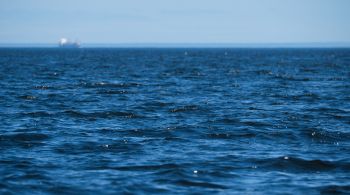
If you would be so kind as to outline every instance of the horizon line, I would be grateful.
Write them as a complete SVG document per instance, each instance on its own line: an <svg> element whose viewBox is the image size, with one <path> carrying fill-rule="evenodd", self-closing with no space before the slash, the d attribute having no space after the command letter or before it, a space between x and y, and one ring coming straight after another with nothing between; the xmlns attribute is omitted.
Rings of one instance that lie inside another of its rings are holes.
<svg viewBox="0 0 350 195"><path fill-rule="evenodd" d="M93 43L86 42L88 43L81 43L81 48L185 48L192 48L190 47L199 48L207 47L212 48L350 48L350 42L302 42L270 43L170 43L162 42L156 43L149 42L139 43ZM20 48L24 47L26 48L30 47L37 48L54 48L58 47L58 43L0 43L0 48Z"/></svg>

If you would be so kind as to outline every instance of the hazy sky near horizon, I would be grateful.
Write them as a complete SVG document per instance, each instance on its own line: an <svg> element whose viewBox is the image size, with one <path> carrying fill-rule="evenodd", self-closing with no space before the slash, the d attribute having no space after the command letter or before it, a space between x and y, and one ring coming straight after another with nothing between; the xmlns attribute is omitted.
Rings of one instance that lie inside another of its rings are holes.
<svg viewBox="0 0 350 195"><path fill-rule="evenodd" d="M0 0L0 43L56 43L60 37L76 38L85 43L275 43L346 42L350 43L350 0L93 0Z"/></svg>

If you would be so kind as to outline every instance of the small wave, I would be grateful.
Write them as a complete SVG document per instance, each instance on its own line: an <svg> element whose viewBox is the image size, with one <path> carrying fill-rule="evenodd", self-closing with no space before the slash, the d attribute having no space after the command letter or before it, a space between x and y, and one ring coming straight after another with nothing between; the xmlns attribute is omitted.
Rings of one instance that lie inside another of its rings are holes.
<svg viewBox="0 0 350 195"><path fill-rule="evenodd" d="M84 118L111 118L115 117L130 118L141 118L141 116L135 114L130 112L112 111L91 112L81 112L73 110L67 110L63 113L73 117Z"/></svg>
<svg viewBox="0 0 350 195"><path fill-rule="evenodd" d="M24 96L19 96L19 98L27 100L35 100L38 98L36 96L30 95L22 95Z"/></svg>
<svg viewBox="0 0 350 195"><path fill-rule="evenodd" d="M130 94L130 92L125 90L102 90L104 91L100 91L97 93L102 94Z"/></svg>
<svg viewBox="0 0 350 195"><path fill-rule="evenodd" d="M339 161L327 161L319 159L309 160L304 159L302 158L292 157L288 157L284 156L286 157L271 158L256 160L255 161L258 167L276 170L281 170L291 172L306 172L327 171L331 171L336 169L339 170L346 171L350 171L350 165L346 163Z"/></svg>
<svg viewBox="0 0 350 195"><path fill-rule="evenodd" d="M13 141L18 142L35 141L43 141L49 138L49 136L45 134L35 133L19 133L15 134L0 135L0 140Z"/></svg>
<svg viewBox="0 0 350 195"><path fill-rule="evenodd" d="M300 100L311 101L309 100L314 101L322 99L320 98L322 97L318 94L310 92L302 92L304 93L294 94L273 94L272 97L280 99L284 99L298 101Z"/></svg>
<svg viewBox="0 0 350 195"><path fill-rule="evenodd" d="M300 72L307 72L312 73L316 73L320 70L318 70L314 68L312 69L313 68L308 68L304 67L300 69Z"/></svg>
<svg viewBox="0 0 350 195"><path fill-rule="evenodd" d="M55 114L44 111L33 111L35 112L20 113L21 115L31 117L35 117L33 118L40 117L50 117L54 115Z"/></svg>
<svg viewBox="0 0 350 195"><path fill-rule="evenodd" d="M176 108L170 110L171 113L183 112L194 111L199 110L199 107L195 105L187 105L189 106L185 106Z"/></svg>
<svg viewBox="0 0 350 195"><path fill-rule="evenodd" d="M127 166L109 167L107 168L110 169L122 171L152 171L163 170L172 169L176 169L180 168L180 166L176 164L163 164L159 165L145 165Z"/></svg>
<svg viewBox="0 0 350 195"><path fill-rule="evenodd" d="M89 88L121 88L138 87L142 85L138 83L117 83L105 82L101 82L89 83L83 82L79 84L81 85L81 86Z"/></svg>
<svg viewBox="0 0 350 195"><path fill-rule="evenodd" d="M105 134L117 135L120 136L131 137L146 138L148 140L151 138L162 139L169 138L167 139L175 138L171 131L169 131L170 129L155 128L151 129L144 128L142 129L116 129L104 128L100 130L100 131ZM182 139L184 138L180 138L178 139Z"/></svg>
<svg viewBox="0 0 350 195"><path fill-rule="evenodd" d="M131 152L135 152L140 151L140 144L132 142L128 140L124 139L125 140L114 141L111 143L102 144L97 142L80 142L79 144L67 143L60 145L54 150L58 153L67 154L84 154L89 153L93 154L106 153L110 153Z"/></svg>
<svg viewBox="0 0 350 195"><path fill-rule="evenodd" d="M156 101L153 101L149 102L145 102L144 105L146 107L155 107L153 108L164 107L172 106L175 104L173 103L168 102Z"/></svg>
<svg viewBox="0 0 350 195"><path fill-rule="evenodd" d="M35 86L34 89L43 90L53 89L55 88L50 86L44 85L37 85L39 86Z"/></svg>
<svg viewBox="0 0 350 195"><path fill-rule="evenodd" d="M42 145L44 142L50 138L48 135L39 133L17 133L15 134L10 134L0 135L0 146L10 147L11 146L31 147L36 146Z"/></svg>
<svg viewBox="0 0 350 195"><path fill-rule="evenodd" d="M303 93L288 95L286 96L294 100L317 100L321 99L320 95L316 94L317 93L307 92L301 92Z"/></svg>
<svg viewBox="0 0 350 195"><path fill-rule="evenodd" d="M216 139L225 139L242 138L249 138L256 137L257 135L253 133L245 132L247 133L233 133L235 134L231 133L213 133L207 134L207 138Z"/></svg>
<svg viewBox="0 0 350 195"><path fill-rule="evenodd" d="M318 190L322 193L320 194L348 194L350 191L350 185L328 185L326 186L318 187L317 190Z"/></svg>
<svg viewBox="0 0 350 195"><path fill-rule="evenodd" d="M228 187L226 187L226 186L213 183L205 182L192 181L186 180L177 180L175 183L178 185L189 187L200 187L204 188L221 189L228 189Z"/></svg>
<svg viewBox="0 0 350 195"><path fill-rule="evenodd" d="M208 139L209 138L216 139L229 139L233 137L231 134L227 133L209 133L211 134L207 134Z"/></svg>
<svg viewBox="0 0 350 195"><path fill-rule="evenodd" d="M273 75L273 72L270 70L258 70L254 72L256 73L254 74L263 75Z"/></svg>
<svg viewBox="0 0 350 195"><path fill-rule="evenodd" d="M350 123L350 115L348 115L337 113L338 114L327 113L326 115L334 119L346 122L348 122L349 125Z"/></svg>
<svg viewBox="0 0 350 195"><path fill-rule="evenodd" d="M342 109L337 108L321 107L317 107L315 108L306 109L305 111L312 112L329 113L336 114L348 114L348 112Z"/></svg>
<svg viewBox="0 0 350 195"><path fill-rule="evenodd" d="M336 131L330 131L326 129L320 128L306 128L301 131L302 135L307 138L313 140L311 141L316 141L322 143L337 143L341 141L348 141L350 138L350 133L346 132Z"/></svg>
<svg viewBox="0 0 350 195"><path fill-rule="evenodd" d="M272 75L274 78L283 80L288 81L310 81L311 79L307 77L298 77L294 75L285 74L281 74L275 73L277 74L272 74Z"/></svg>
<svg viewBox="0 0 350 195"><path fill-rule="evenodd" d="M344 81L348 79L344 77L332 77L327 79L329 81Z"/></svg>
<svg viewBox="0 0 350 195"><path fill-rule="evenodd" d="M257 127L267 127L272 125L264 122L256 121L241 121L241 123L248 126Z"/></svg>
<svg viewBox="0 0 350 195"><path fill-rule="evenodd" d="M222 118L224 119L219 119L213 122L216 123L220 123L233 125L231 124L239 124L240 122L240 120L235 118Z"/></svg>
<svg viewBox="0 0 350 195"><path fill-rule="evenodd" d="M278 74L273 74L274 78L278 79L289 80L294 81L295 79L292 75L284 74L280 74L276 73Z"/></svg>

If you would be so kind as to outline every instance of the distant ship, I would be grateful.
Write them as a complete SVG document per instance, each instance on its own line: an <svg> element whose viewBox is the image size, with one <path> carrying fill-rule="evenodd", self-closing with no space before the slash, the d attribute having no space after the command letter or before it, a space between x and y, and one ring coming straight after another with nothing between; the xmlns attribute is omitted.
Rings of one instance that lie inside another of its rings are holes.
<svg viewBox="0 0 350 195"><path fill-rule="evenodd" d="M69 39L65 38L61 38L59 42L59 47L62 48L78 48L80 47L80 43L77 41L70 41Z"/></svg>

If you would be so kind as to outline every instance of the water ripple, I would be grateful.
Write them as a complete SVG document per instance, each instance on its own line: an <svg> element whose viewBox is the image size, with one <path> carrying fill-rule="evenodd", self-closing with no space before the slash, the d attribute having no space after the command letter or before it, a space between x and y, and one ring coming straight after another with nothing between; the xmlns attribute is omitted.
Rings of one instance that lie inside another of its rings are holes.
<svg viewBox="0 0 350 195"><path fill-rule="evenodd" d="M350 140L350 82L349 49L160 49L153 48L143 49L120 48L63 50L52 48L0 48L0 194L218 194L347 194L350 190Z"/></svg>

